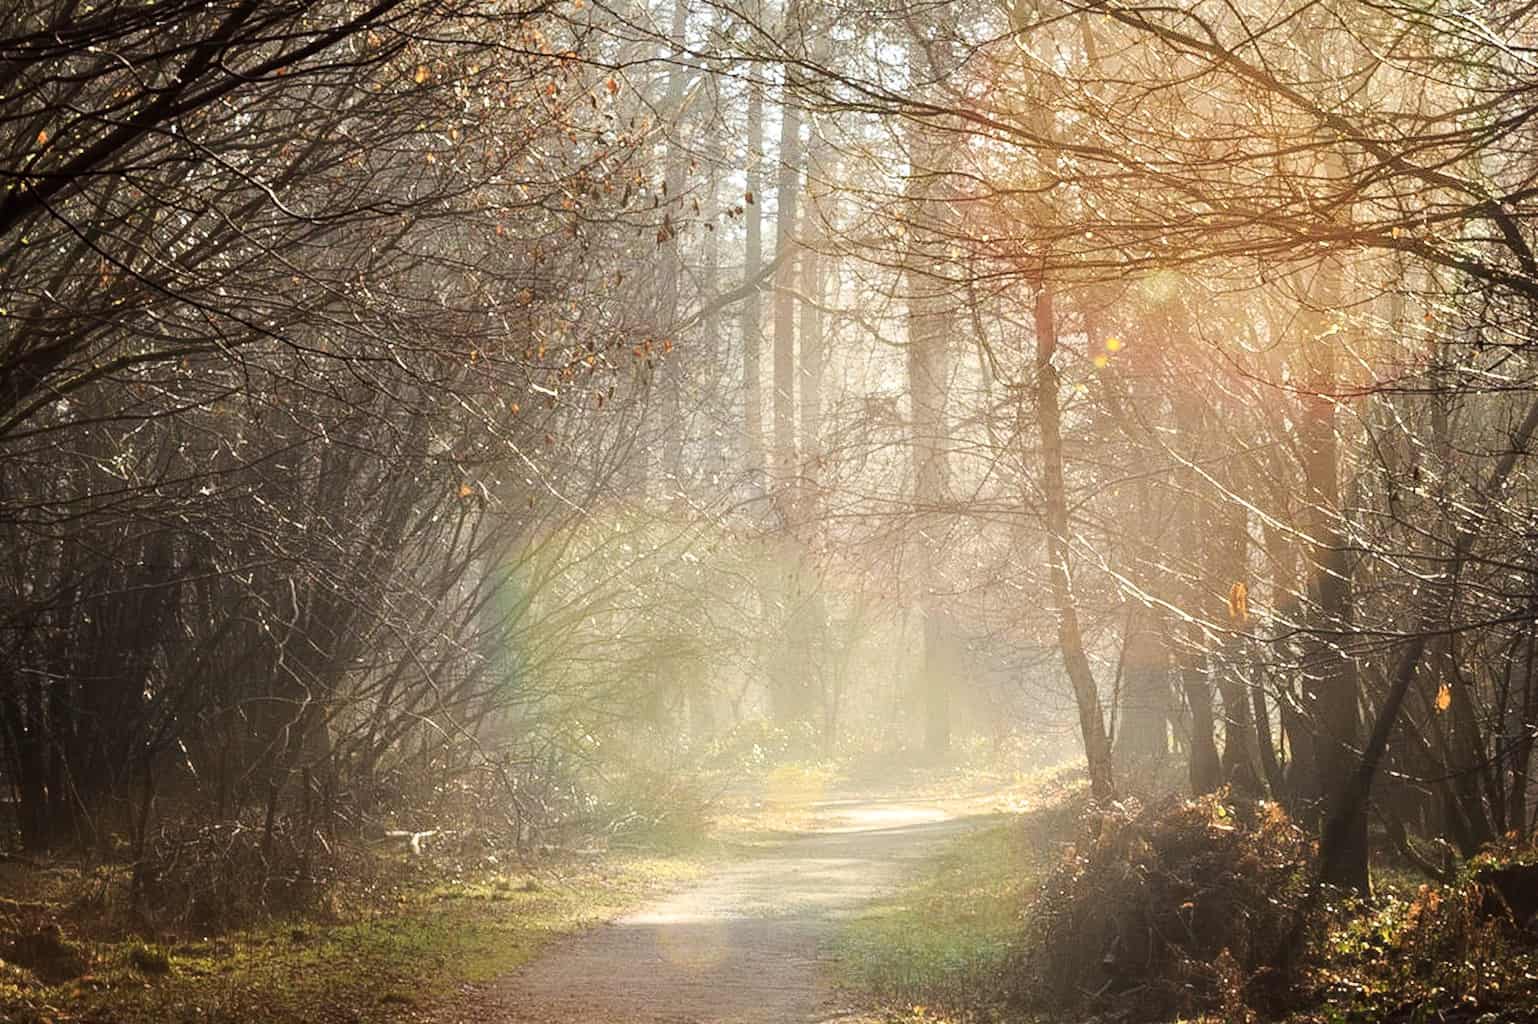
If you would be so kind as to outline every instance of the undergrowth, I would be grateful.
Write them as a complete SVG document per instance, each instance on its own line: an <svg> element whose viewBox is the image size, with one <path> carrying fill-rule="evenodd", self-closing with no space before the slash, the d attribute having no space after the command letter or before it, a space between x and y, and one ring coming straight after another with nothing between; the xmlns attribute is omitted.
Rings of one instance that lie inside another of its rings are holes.
<svg viewBox="0 0 1538 1024"><path fill-rule="evenodd" d="M1232 1024L1270 1019L1302 1024L1495 1024L1538 1023L1538 848L1505 844L1467 865L1454 885L1384 885L1370 902L1329 890L1311 896L1314 844L1276 805L1232 800L1225 794L1086 809L1080 793L969 833L921 866L901 891L848 922L832 945L834 978L850 1001L884 1021L908 1024L987 1020L1205 1021ZM1279 969L1283 947L1297 950L1290 972Z"/></svg>
<svg viewBox="0 0 1538 1024"><path fill-rule="evenodd" d="M87 1022L94 1024L232 1024L261 1021L267 1024L337 1021L360 1024L395 1021L426 1006L462 983L487 981L530 959L552 937L611 917L700 872L699 860L611 853L602 857L554 862L532 871L419 864L402 870L384 898L324 917L292 916L209 936L183 931L144 935L97 933L66 905L37 899L0 901L0 931L13 936L0 971L0 1019L12 1024ZM70 888L58 883L67 868L25 869L6 864L5 890L47 895ZM16 957L17 946L38 947L32 957Z"/></svg>

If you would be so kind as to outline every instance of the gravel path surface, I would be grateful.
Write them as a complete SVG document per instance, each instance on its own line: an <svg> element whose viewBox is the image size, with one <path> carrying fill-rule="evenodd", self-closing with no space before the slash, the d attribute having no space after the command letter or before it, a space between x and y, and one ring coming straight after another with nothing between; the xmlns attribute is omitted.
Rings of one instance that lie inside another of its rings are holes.
<svg viewBox="0 0 1538 1024"><path fill-rule="evenodd" d="M542 957L480 993L475 1020L505 1024L799 1024L838 1015L820 972L821 947L840 919L894 887L910 864L971 825L966 819L952 817L941 803L852 800L827 801L816 806L811 830L750 861L733 865L682 891L616 921L558 942Z"/></svg>

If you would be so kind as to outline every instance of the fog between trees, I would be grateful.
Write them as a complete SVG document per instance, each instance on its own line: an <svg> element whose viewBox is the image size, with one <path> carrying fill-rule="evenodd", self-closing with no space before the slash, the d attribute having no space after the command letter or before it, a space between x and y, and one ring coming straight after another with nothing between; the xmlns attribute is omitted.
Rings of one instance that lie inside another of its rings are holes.
<svg viewBox="0 0 1538 1024"><path fill-rule="evenodd" d="M1324 876L1365 888L1371 847L1391 847L1438 876L1500 834L1533 830L1532 751L1538 712L1534 471L1538 16L1524 3L1474 13L1405 3L813 3L163 2L10 3L0 15L0 622L0 760L14 839L29 849L126 846L136 859L189 823L247 821L265 840L479 814L531 843L663 805L699 766L871 744L1027 743L1086 758L1094 796L1109 800L1151 764L1188 764L1188 788L1272 798L1321 836Z"/></svg>

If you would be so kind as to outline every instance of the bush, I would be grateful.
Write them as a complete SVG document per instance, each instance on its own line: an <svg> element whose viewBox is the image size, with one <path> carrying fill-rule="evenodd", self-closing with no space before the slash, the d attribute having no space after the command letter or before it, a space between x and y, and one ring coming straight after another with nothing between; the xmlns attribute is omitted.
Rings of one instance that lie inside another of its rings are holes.
<svg viewBox="0 0 1538 1024"><path fill-rule="evenodd" d="M200 928L233 926L269 917L313 910L338 875L345 848L328 843L285 818L277 821L269 836L265 828L233 821L221 824L169 823L147 843L145 853L135 868L138 895L144 908L157 918Z"/></svg>
<svg viewBox="0 0 1538 1024"><path fill-rule="evenodd" d="M658 770L634 769L622 780L607 787L597 808L597 818L611 845L676 852L689 849L700 842L709 831L711 799L695 781Z"/></svg>
<svg viewBox="0 0 1538 1024"><path fill-rule="evenodd" d="M1230 1021L1246 1018L1249 1006L1269 1001L1279 981L1272 964L1295 920L1294 911L1306 892L1310 842L1277 805L1230 802L1223 793L1194 800L1168 800L1146 808L1135 801L1090 810L1081 820L1078 842L1049 877L1030 912L1025 995L1064 1007L1089 1003L1119 1007L1137 1016L1153 1017L1217 1009Z"/></svg>

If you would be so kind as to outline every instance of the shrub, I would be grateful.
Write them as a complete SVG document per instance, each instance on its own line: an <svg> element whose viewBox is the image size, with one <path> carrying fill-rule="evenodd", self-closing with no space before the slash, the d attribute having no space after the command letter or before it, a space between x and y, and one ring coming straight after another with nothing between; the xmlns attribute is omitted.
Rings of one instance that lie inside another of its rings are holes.
<svg viewBox="0 0 1538 1024"><path fill-rule="evenodd" d="M597 808L597 818L610 843L616 846L675 851L686 850L701 841L708 831L711 800L696 782L657 770L635 769L622 780L608 787Z"/></svg>
<svg viewBox="0 0 1538 1024"><path fill-rule="evenodd" d="M329 844L286 819L279 819L269 835L264 828L233 821L220 824L169 823L149 840L135 871L140 901L155 917L201 928L227 927L272 916L313 910L341 869L345 847Z"/></svg>
<svg viewBox="0 0 1538 1024"><path fill-rule="evenodd" d="M1221 793L1191 801L1168 800L1146 807L1135 801L1090 810L1081 820L1078 841L1049 877L1030 912L1024 994L1064 1007L1088 1003L1116 1005L1140 1017L1221 1009L1226 1019L1243 1019L1249 1006L1266 1001L1278 981L1271 964L1286 940L1306 886L1310 842L1276 804L1234 803Z"/></svg>
<svg viewBox="0 0 1538 1024"><path fill-rule="evenodd" d="M1471 862L1454 885L1421 887L1404 911L1386 961L1390 965L1394 989L1417 993L1421 998L1468 1006L1493 1006L1516 999L1518 991L1530 991L1538 938L1533 929L1533 906L1538 900L1538 864L1533 863L1534 850L1505 846L1489 849Z"/></svg>

